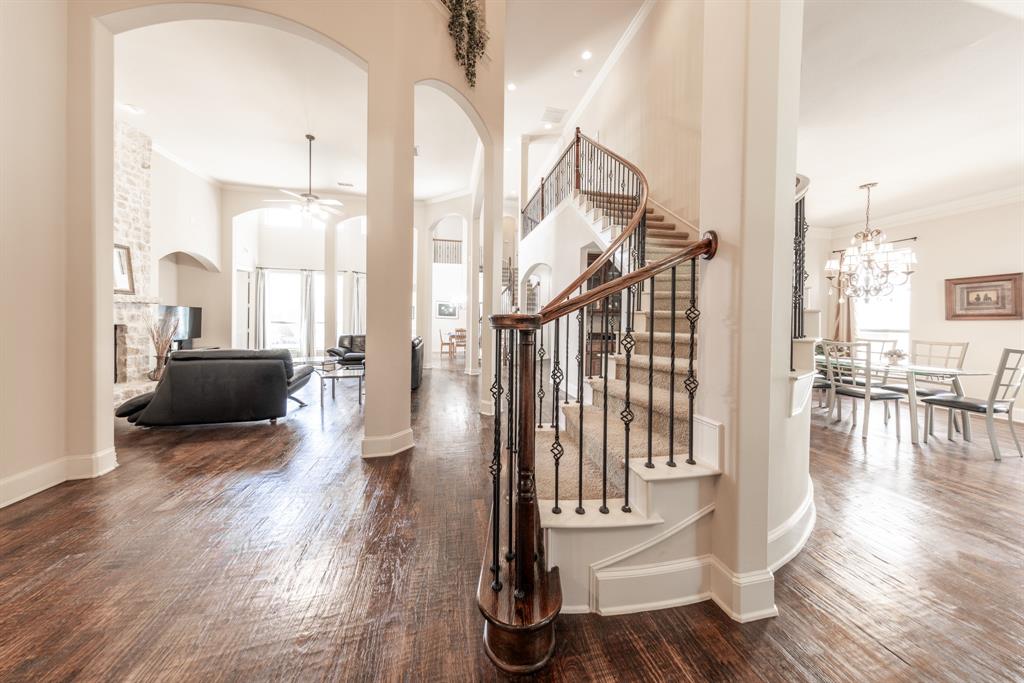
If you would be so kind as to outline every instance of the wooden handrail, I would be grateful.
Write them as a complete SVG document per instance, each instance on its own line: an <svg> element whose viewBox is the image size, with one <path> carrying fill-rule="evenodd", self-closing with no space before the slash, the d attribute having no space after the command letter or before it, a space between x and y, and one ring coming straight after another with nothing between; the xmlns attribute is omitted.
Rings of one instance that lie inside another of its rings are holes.
<svg viewBox="0 0 1024 683"><path fill-rule="evenodd" d="M581 133L577 127L577 137L585 140L621 163L638 177L640 184L640 195L638 199L638 204L629 222L619 235L590 266L552 299L540 312L542 316L546 316L550 310L563 301L573 292L600 270L612 257L615 251L637 230L646 211L646 205L649 193L649 185L646 177L640 169L630 162L599 143Z"/></svg>
<svg viewBox="0 0 1024 683"><path fill-rule="evenodd" d="M707 231L701 240L685 248L658 261L606 282L579 295L556 304L554 302L541 311L542 325L547 323L621 291L674 267L686 261L701 257L711 259L717 251L718 241L717 232Z"/></svg>

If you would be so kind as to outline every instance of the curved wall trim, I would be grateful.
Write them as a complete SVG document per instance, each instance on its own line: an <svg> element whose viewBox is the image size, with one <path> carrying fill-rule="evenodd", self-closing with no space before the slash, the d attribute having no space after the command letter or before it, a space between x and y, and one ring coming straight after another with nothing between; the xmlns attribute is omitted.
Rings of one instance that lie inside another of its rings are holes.
<svg viewBox="0 0 1024 683"><path fill-rule="evenodd" d="M772 573L787 563L801 551L814 528L816 520L816 508L814 502L814 489L813 482L808 474L805 497L795 512L781 524L768 532L768 568Z"/></svg>

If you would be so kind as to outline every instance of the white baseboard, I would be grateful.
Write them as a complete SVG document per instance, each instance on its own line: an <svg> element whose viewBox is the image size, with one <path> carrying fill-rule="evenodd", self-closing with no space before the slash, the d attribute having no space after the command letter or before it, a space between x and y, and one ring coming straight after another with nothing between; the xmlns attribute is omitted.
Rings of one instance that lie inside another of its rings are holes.
<svg viewBox="0 0 1024 683"><path fill-rule="evenodd" d="M389 435L369 437L364 437L362 441L362 458L368 458L385 457L392 456L410 449L414 447L413 431L410 427L406 429Z"/></svg>
<svg viewBox="0 0 1024 683"><path fill-rule="evenodd" d="M478 408L480 414L487 416L494 416L494 407L493 398L489 397L479 399Z"/></svg>
<svg viewBox="0 0 1024 683"><path fill-rule="evenodd" d="M112 447L90 455L67 456L54 459L19 473L0 479L0 508L22 500L65 481L98 477L111 471L117 467L116 450Z"/></svg>
<svg viewBox="0 0 1024 683"><path fill-rule="evenodd" d="M597 602L593 610L604 616L655 610L681 606L703 601L710 597L709 588L710 555L631 567L599 569L594 572L593 580Z"/></svg>
<svg viewBox="0 0 1024 683"><path fill-rule="evenodd" d="M731 619L742 623L777 616L778 611L774 601L774 575L769 569L740 573L734 572L717 558L712 556L710 564L711 582L711 598Z"/></svg>
<svg viewBox="0 0 1024 683"><path fill-rule="evenodd" d="M781 524L768 532L768 567L770 571L774 572L787 563L801 551L814 528L816 520L816 508L814 502L814 492L812 480L808 474L807 491L803 500L794 513Z"/></svg>

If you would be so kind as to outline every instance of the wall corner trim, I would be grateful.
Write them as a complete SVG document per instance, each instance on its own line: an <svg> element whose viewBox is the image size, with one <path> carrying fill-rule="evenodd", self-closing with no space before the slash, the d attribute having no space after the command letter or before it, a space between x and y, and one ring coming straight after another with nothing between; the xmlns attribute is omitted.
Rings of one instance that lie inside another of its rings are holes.
<svg viewBox="0 0 1024 683"><path fill-rule="evenodd" d="M362 441L362 458L389 457L411 449L415 446L411 427L392 434L380 436L364 437Z"/></svg>
<svg viewBox="0 0 1024 683"><path fill-rule="evenodd" d="M115 449L111 447L92 454L66 456L48 461L29 469L12 475L0 480L0 508L13 504L66 481L99 477L110 472L118 466Z"/></svg>
<svg viewBox="0 0 1024 683"><path fill-rule="evenodd" d="M710 559L711 573L711 586L710 597L729 617L738 622L743 623L778 616L778 610L774 601L774 575L769 568L741 573L734 572L716 557L712 555Z"/></svg>

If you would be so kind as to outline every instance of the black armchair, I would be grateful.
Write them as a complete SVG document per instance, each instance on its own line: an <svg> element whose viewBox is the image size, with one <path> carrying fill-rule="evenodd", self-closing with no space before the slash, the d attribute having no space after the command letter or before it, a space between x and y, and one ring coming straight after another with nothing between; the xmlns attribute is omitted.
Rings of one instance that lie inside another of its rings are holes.
<svg viewBox="0 0 1024 683"><path fill-rule="evenodd" d="M327 353L340 359L339 363L343 365L358 365L364 362L366 357L366 346L365 335L341 335L338 340L338 346L333 348L327 349Z"/></svg>

